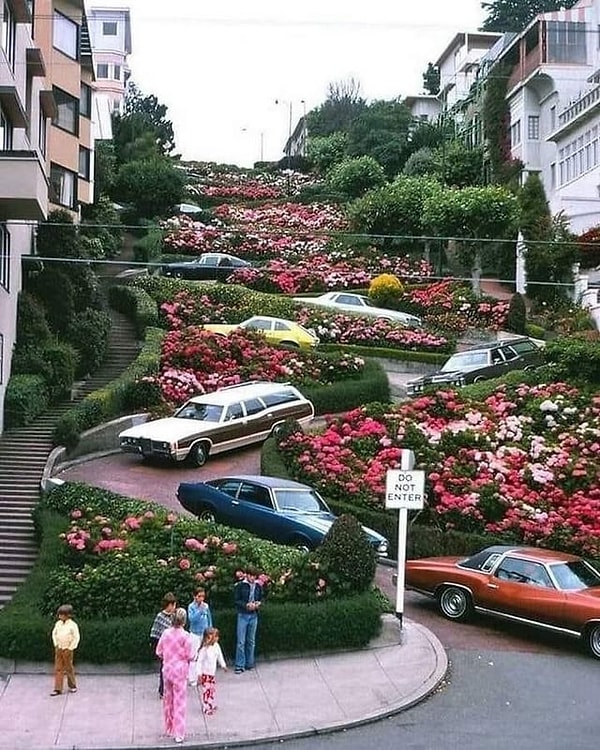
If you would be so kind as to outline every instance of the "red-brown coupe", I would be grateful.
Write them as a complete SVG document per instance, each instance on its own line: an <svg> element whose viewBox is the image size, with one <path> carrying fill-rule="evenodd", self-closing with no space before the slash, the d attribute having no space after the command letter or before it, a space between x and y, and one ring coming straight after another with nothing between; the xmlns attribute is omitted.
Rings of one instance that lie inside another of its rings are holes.
<svg viewBox="0 0 600 750"><path fill-rule="evenodd" d="M441 557L410 560L406 562L406 588L435 598L442 614L453 621L466 620L474 611L581 639L594 657L600 658L600 574L590 563L576 556L537 548L501 546L491 546L467 558Z"/></svg>

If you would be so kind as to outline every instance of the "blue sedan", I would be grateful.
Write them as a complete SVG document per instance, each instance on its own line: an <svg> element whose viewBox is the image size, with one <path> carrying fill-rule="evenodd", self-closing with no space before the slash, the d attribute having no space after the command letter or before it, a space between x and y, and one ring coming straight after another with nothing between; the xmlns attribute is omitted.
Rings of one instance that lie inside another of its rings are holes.
<svg viewBox="0 0 600 750"><path fill-rule="evenodd" d="M323 499L313 488L300 483L275 477L252 475L239 475L210 480L206 482L185 482L180 484L177 495L181 505L202 520L244 529L262 538L307 550L312 550L319 546L336 518ZM363 526L366 535L380 557L387 556L388 542L383 536Z"/></svg>

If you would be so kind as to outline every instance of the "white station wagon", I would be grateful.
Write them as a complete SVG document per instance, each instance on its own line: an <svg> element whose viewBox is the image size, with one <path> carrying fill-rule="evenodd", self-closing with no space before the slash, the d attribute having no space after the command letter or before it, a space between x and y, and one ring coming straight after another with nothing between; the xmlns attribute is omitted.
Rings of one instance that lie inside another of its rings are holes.
<svg viewBox="0 0 600 750"><path fill-rule="evenodd" d="M231 450L264 440L278 431L286 419L293 418L303 426L309 424L314 416L314 405L302 395L298 389L288 383L250 382L220 389L214 392L193 397L178 409L173 416L134 426L120 433L119 440L121 450L148 458L165 459L177 461L188 460L198 467L204 465L210 455Z"/></svg>
<svg viewBox="0 0 600 750"><path fill-rule="evenodd" d="M408 313L375 306L367 296L349 292L328 292L314 297L293 297L294 301L306 305L314 305L329 308L339 312L352 313L392 321L410 327L418 327L422 326L421 318Z"/></svg>

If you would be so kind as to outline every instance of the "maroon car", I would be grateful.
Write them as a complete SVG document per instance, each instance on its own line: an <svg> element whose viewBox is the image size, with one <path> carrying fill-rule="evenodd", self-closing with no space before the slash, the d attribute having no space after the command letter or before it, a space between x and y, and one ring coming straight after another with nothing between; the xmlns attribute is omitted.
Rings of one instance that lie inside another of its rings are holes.
<svg viewBox="0 0 600 750"><path fill-rule="evenodd" d="M490 615L514 622L544 629L582 640L594 657L600 658L600 573L587 561L574 555L537 548L504 546L491 546L467 558L451 557L440 557L409 560L406 564L406 588L435 598L442 614L449 619L459 621L468 619L474 612Z"/></svg>

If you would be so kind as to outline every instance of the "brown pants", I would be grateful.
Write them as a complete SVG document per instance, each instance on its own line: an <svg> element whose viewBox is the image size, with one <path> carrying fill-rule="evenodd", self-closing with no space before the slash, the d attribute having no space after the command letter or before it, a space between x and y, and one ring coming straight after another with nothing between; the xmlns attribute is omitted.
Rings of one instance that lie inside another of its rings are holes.
<svg viewBox="0 0 600 750"><path fill-rule="evenodd" d="M55 684L54 689L62 693L64 678L65 674L67 678L68 688L76 688L76 683L73 662L73 650L69 649L63 649L55 648L55 660L54 664L55 676Z"/></svg>

